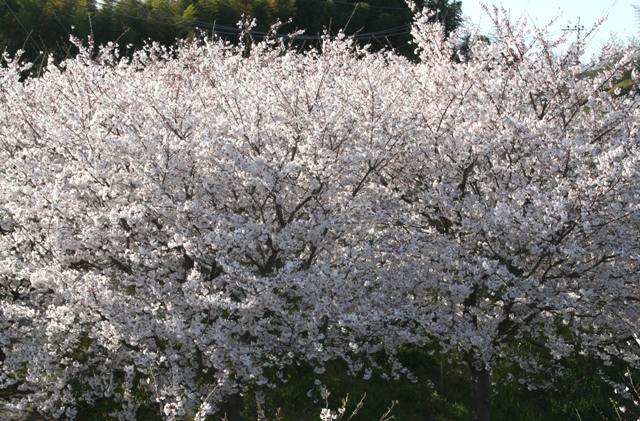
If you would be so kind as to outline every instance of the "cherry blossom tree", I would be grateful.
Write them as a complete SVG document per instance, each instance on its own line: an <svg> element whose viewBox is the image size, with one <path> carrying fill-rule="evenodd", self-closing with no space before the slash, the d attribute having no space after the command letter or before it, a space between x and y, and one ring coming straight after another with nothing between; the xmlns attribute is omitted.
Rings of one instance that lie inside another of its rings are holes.
<svg viewBox="0 0 640 421"><path fill-rule="evenodd" d="M612 97L604 91L633 58L624 55L588 77L579 61L580 43L558 55L545 33L500 19L501 43L470 42L467 59L452 60L455 36L445 38L443 28L418 12L413 29L420 62L411 62L391 52L370 52L345 37L324 40L320 50L295 52L282 40L268 39L249 48L206 39L169 49L152 45L124 60L111 45L94 54L88 49L57 66L50 65L40 77L22 80L23 66L6 55L0 77L0 387L18 387L43 413L73 418L79 406L110 399L119 406L113 416L134 420L140 406L149 403L169 419L227 410L232 420L234 397L251 385L274 385L283 368L302 359L322 371L323 363L340 357L349 363L350 373L369 377L381 350L391 357L400 346L437 340L443 350L459 349L471 371L474 419L489 420L490 370L506 358L531 371L536 361L510 352L521 341L545 348L557 359L577 350L638 364L638 339L634 335L638 314L638 107L635 95ZM404 370L394 362L393 375Z"/></svg>
<svg viewBox="0 0 640 421"><path fill-rule="evenodd" d="M250 384L268 384L264 368L277 370L300 356L321 366L325 360L347 353L339 341L321 341L339 330L328 330L328 316L336 313L334 299L340 280L334 268L346 266L341 236L360 229L361 209L370 202L364 193L372 172L393 147L370 137L370 128L358 121L371 99L352 95L354 74L369 75L368 83L393 87L389 94L398 100L407 91L389 63L405 61L390 54L358 57L350 41L327 42L322 53L295 54L283 45L271 41L253 46L249 58L244 47L206 40L170 51L152 45L129 60L120 60L109 46L94 56L87 51L57 67L51 65L40 78L19 82L20 66L6 56L2 76L2 306L3 386L18 385L43 412L74 417L76 405L110 397L120 404L119 418L133 419L141 402L154 401L168 418L209 411ZM393 110L402 119L402 108Z"/></svg>
<svg viewBox="0 0 640 421"><path fill-rule="evenodd" d="M412 69L417 87L411 107L415 111L411 139L383 177L397 196L385 208L393 208L401 251L395 278L383 279L381 293L398 299L392 305L407 332L423 338L436 337L444 348L460 350L470 369L473 390L472 409L474 420L490 420L491 370L498 362L509 360L532 372L540 369L538 362L514 351L514 344L525 342L544 348L557 360L574 352L589 352L600 356L607 363L613 356L638 366L637 320L640 315L638 275L639 218L638 159L638 96L612 97L605 92L613 80L633 63L634 55L623 56L588 78L579 60L582 44L571 45L565 54L553 53L560 40L552 43L544 30L528 30L525 23L513 25L497 12L495 26L500 29L500 44L476 43L469 60L457 64L445 59L453 47L436 28L418 21L415 28L422 62Z"/></svg>

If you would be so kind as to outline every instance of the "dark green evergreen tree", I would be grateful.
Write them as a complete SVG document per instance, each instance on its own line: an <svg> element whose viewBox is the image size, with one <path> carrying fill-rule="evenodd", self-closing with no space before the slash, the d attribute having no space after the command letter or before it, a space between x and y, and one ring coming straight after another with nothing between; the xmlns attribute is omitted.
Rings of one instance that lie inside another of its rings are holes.
<svg viewBox="0 0 640 421"><path fill-rule="evenodd" d="M444 26L447 35L459 28L463 21L462 14L462 2L459 0L427 0L422 4L430 9L431 9L437 12L432 19L435 21L441 22Z"/></svg>
<svg viewBox="0 0 640 421"><path fill-rule="evenodd" d="M26 50L22 58L33 61L44 52L61 59L74 52L74 48L69 42L70 35L86 41L91 34L97 46L111 41L118 42L123 50L132 45L135 50L148 41L156 41L166 45L172 44L176 39L192 37L200 29L237 41L239 32L236 25L243 15L255 18L257 23L253 37L260 38L276 20L287 23L279 30L286 34L301 29L306 31L299 41L307 46L318 44L320 35L326 32L334 35L341 30L354 37L362 44L371 44L373 49L390 48L408 56L413 54L410 31L413 14L404 0L370 0L366 1L348 0L105 0L96 5L96 0L3 0L4 7L0 7L0 48L13 54L20 49ZM437 10L432 19L443 22L447 35L462 23L461 1L457 0L426 0L420 5Z"/></svg>

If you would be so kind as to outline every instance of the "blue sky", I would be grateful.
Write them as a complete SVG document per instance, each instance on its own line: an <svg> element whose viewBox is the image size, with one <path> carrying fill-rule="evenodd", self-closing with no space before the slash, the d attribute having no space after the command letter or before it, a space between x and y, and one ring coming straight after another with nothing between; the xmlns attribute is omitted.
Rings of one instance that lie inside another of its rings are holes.
<svg viewBox="0 0 640 421"><path fill-rule="evenodd" d="M502 5L510 14L512 20L523 17L541 26L556 16L560 15L560 19L551 27L551 35L562 35L562 29L570 25L573 29L580 17L580 25L588 29L596 22L599 16L608 15L608 19L599 29L595 36L588 40L586 55L597 54L603 44L609 40L612 35L624 41L633 36L640 36L640 24L636 21L635 11L632 5L640 5L640 0L498 0L486 0L481 1L491 9L490 4ZM471 23L481 26L482 30L487 33L491 31L491 20L481 9L479 0L462 0L463 15L469 19ZM572 31L573 36L578 35Z"/></svg>

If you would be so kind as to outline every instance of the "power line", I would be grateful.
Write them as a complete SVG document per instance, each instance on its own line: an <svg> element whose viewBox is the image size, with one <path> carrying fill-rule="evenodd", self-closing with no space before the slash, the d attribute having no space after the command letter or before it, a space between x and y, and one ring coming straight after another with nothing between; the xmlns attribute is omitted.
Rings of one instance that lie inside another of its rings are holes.
<svg viewBox="0 0 640 421"><path fill-rule="evenodd" d="M27 36L35 46L39 52L43 51L42 50L37 43L33 38L31 35L31 32L29 32L18 17L11 8L6 0L3 0L8 9L13 16L19 24L23 29L27 35Z"/></svg>
<svg viewBox="0 0 640 421"><path fill-rule="evenodd" d="M369 8L381 9L392 10L399 10L410 11L409 7L396 7L378 6L368 5ZM343 1L334 0L333 2L336 3L350 5L356 7L362 4L358 2L354 3L350 3Z"/></svg>
<svg viewBox="0 0 640 421"><path fill-rule="evenodd" d="M190 29L204 28L212 31L215 35L232 36L239 36L246 31L240 28L197 20L192 21L178 16L171 15L161 11L145 10L145 16L136 16L111 10L110 14L159 25ZM350 36L352 38L358 40L376 40L382 38L395 37L410 34L410 25L399 26L366 33L361 33ZM278 38L317 41L322 40L324 37L316 35L297 35L292 37L288 34L272 34ZM251 30L246 32L249 35L256 38L263 38L269 35L269 32ZM88 9L87 4L82 4L72 0L58 0L64 3L76 5ZM162 19L155 19L156 16ZM328 38L334 38L334 35Z"/></svg>

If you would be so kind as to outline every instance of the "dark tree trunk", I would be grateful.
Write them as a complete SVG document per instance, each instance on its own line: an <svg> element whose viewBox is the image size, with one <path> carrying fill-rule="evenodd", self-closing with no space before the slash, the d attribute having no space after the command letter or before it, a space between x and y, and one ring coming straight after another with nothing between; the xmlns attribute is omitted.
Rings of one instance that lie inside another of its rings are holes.
<svg viewBox="0 0 640 421"><path fill-rule="evenodd" d="M226 421L241 421L242 398L239 392L237 392L229 396L225 402L221 405L220 412L221 415L226 416Z"/></svg>
<svg viewBox="0 0 640 421"><path fill-rule="evenodd" d="M472 390L471 393L471 403L472 421L490 421L490 397L491 393L490 372L486 367L483 362L476 359L473 350L465 355L465 359L470 369L471 383Z"/></svg>

